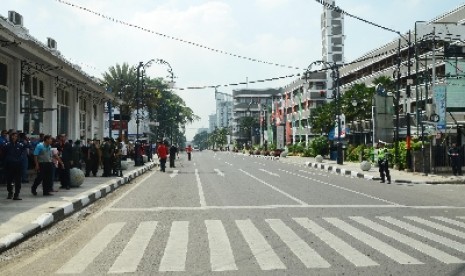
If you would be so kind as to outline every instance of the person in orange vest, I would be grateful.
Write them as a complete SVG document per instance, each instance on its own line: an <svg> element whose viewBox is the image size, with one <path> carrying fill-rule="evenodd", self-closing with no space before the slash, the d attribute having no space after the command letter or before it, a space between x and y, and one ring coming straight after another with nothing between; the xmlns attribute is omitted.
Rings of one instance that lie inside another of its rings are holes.
<svg viewBox="0 0 465 276"><path fill-rule="evenodd" d="M188 145L187 149L186 147L186 151L188 155L188 160L191 161L191 157L193 149L192 149L191 145Z"/></svg>
<svg viewBox="0 0 465 276"><path fill-rule="evenodd" d="M158 157L160 162L160 167L162 172L165 172L167 156L168 156L168 150L164 143L162 141L158 141L157 152Z"/></svg>

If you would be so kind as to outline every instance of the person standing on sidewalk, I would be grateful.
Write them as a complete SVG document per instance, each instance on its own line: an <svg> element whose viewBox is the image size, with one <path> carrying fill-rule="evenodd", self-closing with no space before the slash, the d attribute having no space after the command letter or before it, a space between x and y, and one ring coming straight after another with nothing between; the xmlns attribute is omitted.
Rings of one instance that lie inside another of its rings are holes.
<svg viewBox="0 0 465 276"><path fill-rule="evenodd" d="M7 139L8 133L8 131L7 130L3 130L1 131L0 140L0 185L6 183L6 173L5 166L2 156L1 148L8 142L8 137Z"/></svg>
<svg viewBox="0 0 465 276"><path fill-rule="evenodd" d="M452 167L453 174L456 176L458 175L462 175L461 165L462 163L461 153L461 149L455 144L457 143L453 143L451 148L449 149L448 154L450 159L450 163Z"/></svg>
<svg viewBox="0 0 465 276"><path fill-rule="evenodd" d="M63 167L63 163L58 155L52 155L51 147L52 139L51 135L44 135L44 141L36 146L34 153L35 170L38 172L37 176L31 188L31 192L33 195L37 195L36 189L41 182L43 182L43 196L49 196L54 195L50 192L52 191L53 181L52 177L53 175L53 168L52 157L58 160L60 165Z"/></svg>
<svg viewBox="0 0 465 276"><path fill-rule="evenodd" d="M380 175L381 179L381 183L385 183L385 179L387 178L387 183L389 184L391 183L391 179L389 170L388 155L388 151L386 147L385 149L385 143L380 141L378 144L378 162Z"/></svg>
<svg viewBox="0 0 465 276"><path fill-rule="evenodd" d="M6 178L8 194L7 199L22 200L19 195L21 188L21 184L23 152L27 150L24 144L18 140L18 134L15 132L10 133L9 141L3 147L2 152L3 150L4 161L7 179Z"/></svg>

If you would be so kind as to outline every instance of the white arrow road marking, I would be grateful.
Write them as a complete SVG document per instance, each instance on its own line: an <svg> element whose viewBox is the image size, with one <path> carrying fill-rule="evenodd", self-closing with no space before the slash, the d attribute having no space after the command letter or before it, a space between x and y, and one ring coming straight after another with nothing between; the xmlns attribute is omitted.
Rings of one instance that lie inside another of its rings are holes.
<svg viewBox="0 0 465 276"><path fill-rule="evenodd" d="M259 169L259 170L267 173L273 176L275 176L279 177L281 176L277 174L266 170L264 169Z"/></svg>
<svg viewBox="0 0 465 276"><path fill-rule="evenodd" d="M214 169L215 172L220 176L224 177L225 176L223 172L222 172L218 169Z"/></svg>
<svg viewBox="0 0 465 276"><path fill-rule="evenodd" d="M173 170L173 173L170 174L170 177L173 178L177 176L178 175L178 171L180 170Z"/></svg>

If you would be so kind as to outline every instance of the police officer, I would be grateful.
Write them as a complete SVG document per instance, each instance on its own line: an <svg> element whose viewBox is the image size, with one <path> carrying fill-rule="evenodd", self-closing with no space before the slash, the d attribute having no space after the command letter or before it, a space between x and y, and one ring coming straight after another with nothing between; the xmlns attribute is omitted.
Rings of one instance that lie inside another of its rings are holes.
<svg viewBox="0 0 465 276"><path fill-rule="evenodd" d="M6 173L7 179L6 178L8 194L7 199L22 200L19 195L21 189L22 163L22 159L23 153L26 149L24 144L18 140L18 135L15 131L10 133L9 141L3 147L3 153ZM13 181L14 183L14 195L13 192Z"/></svg>
<svg viewBox="0 0 465 276"><path fill-rule="evenodd" d="M389 170L388 155L388 151L385 147L385 143L380 141L378 144L378 162L380 175L381 179L381 183L385 183L385 178L387 178L387 183L389 184L391 183L391 179Z"/></svg>
<svg viewBox="0 0 465 276"><path fill-rule="evenodd" d="M460 175L462 175L461 166L461 159L460 148L455 144L457 143L453 143L451 148L449 149L448 153L450 160L451 165L452 167L453 173L455 176Z"/></svg>

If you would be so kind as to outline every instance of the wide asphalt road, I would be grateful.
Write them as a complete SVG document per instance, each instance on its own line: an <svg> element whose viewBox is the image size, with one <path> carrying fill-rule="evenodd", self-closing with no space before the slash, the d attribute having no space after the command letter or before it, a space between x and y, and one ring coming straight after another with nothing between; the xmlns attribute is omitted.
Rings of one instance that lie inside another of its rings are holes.
<svg viewBox="0 0 465 276"><path fill-rule="evenodd" d="M382 184L378 182L342 176L296 164L228 153L204 151L194 152L192 161L187 161L184 155L177 162L177 167L163 173L155 170L146 174L129 188L118 192L116 199L83 222L66 239L53 243L7 272L17 275L98 275L115 274L138 275L461 275L465 273L465 185L432 185Z"/></svg>

